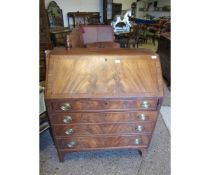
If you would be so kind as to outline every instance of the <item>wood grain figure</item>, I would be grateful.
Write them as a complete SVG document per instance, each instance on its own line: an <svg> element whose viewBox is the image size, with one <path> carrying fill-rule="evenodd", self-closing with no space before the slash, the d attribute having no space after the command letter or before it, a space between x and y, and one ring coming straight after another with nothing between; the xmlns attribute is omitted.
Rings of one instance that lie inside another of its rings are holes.
<svg viewBox="0 0 210 175"><path fill-rule="evenodd" d="M163 96L163 87L162 82L161 69L158 55L146 49L125 49L103 48L76 48L71 50L60 49L51 51L48 58L45 98L53 136L58 153L60 161L64 161L64 155L69 152L76 151L85 151L103 149L122 149L126 148L137 149L145 155L147 151L157 119L162 102Z"/></svg>

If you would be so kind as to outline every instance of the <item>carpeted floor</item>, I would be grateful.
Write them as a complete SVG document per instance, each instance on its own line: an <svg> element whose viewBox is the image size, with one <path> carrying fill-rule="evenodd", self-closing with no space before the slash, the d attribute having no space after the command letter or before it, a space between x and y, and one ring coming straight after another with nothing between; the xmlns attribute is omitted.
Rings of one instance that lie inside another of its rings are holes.
<svg viewBox="0 0 210 175"><path fill-rule="evenodd" d="M152 141L151 141L149 149L148 154L144 160L143 162L142 160L141 166L138 171L137 175L170 175L170 135L168 130L166 127L161 115L160 115L158 120L157 123L155 130L153 134Z"/></svg>

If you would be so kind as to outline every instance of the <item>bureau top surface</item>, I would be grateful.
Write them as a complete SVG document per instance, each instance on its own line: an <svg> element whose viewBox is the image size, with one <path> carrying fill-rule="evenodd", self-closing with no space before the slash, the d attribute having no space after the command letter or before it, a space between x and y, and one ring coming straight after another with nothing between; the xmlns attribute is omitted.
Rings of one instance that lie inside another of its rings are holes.
<svg viewBox="0 0 210 175"><path fill-rule="evenodd" d="M146 49L113 49L105 48L101 49L97 48L98 49L73 49L69 51L60 49L61 50L55 50L50 53L48 60L45 97L47 99L80 98L116 98L161 97L163 96L163 91L161 71L159 59L158 55Z"/></svg>

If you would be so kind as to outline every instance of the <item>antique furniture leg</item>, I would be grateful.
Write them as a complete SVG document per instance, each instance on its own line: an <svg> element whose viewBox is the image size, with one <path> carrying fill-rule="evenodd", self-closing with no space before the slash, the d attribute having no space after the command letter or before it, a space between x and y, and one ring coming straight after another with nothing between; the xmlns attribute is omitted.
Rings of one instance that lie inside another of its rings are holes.
<svg viewBox="0 0 210 175"><path fill-rule="evenodd" d="M62 151L58 151L59 160L60 162L64 162L64 160L65 152Z"/></svg>
<svg viewBox="0 0 210 175"><path fill-rule="evenodd" d="M139 148L141 149L138 149L139 154L141 155L143 159L146 157L148 150L144 148Z"/></svg>

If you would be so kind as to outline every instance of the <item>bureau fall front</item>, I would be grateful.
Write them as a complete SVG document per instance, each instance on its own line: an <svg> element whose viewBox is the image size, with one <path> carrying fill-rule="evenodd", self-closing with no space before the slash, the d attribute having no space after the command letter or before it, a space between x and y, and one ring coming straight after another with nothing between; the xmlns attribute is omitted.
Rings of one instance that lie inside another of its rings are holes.
<svg viewBox="0 0 210 175"><path fill-rule="evenodd" d="M92 49L84 48L80 49L75 48L70 50L52 50L48 56L48 61L46 79L45 99L54 141L57 149L60 161L64 161L64 155L69 152L78 151L105 150L110 149L138 149L144 156L149 146L162 102L163 96L163 87L162 82L161 69L158 55L146 49L120 49L100 48Z"/></svg>

